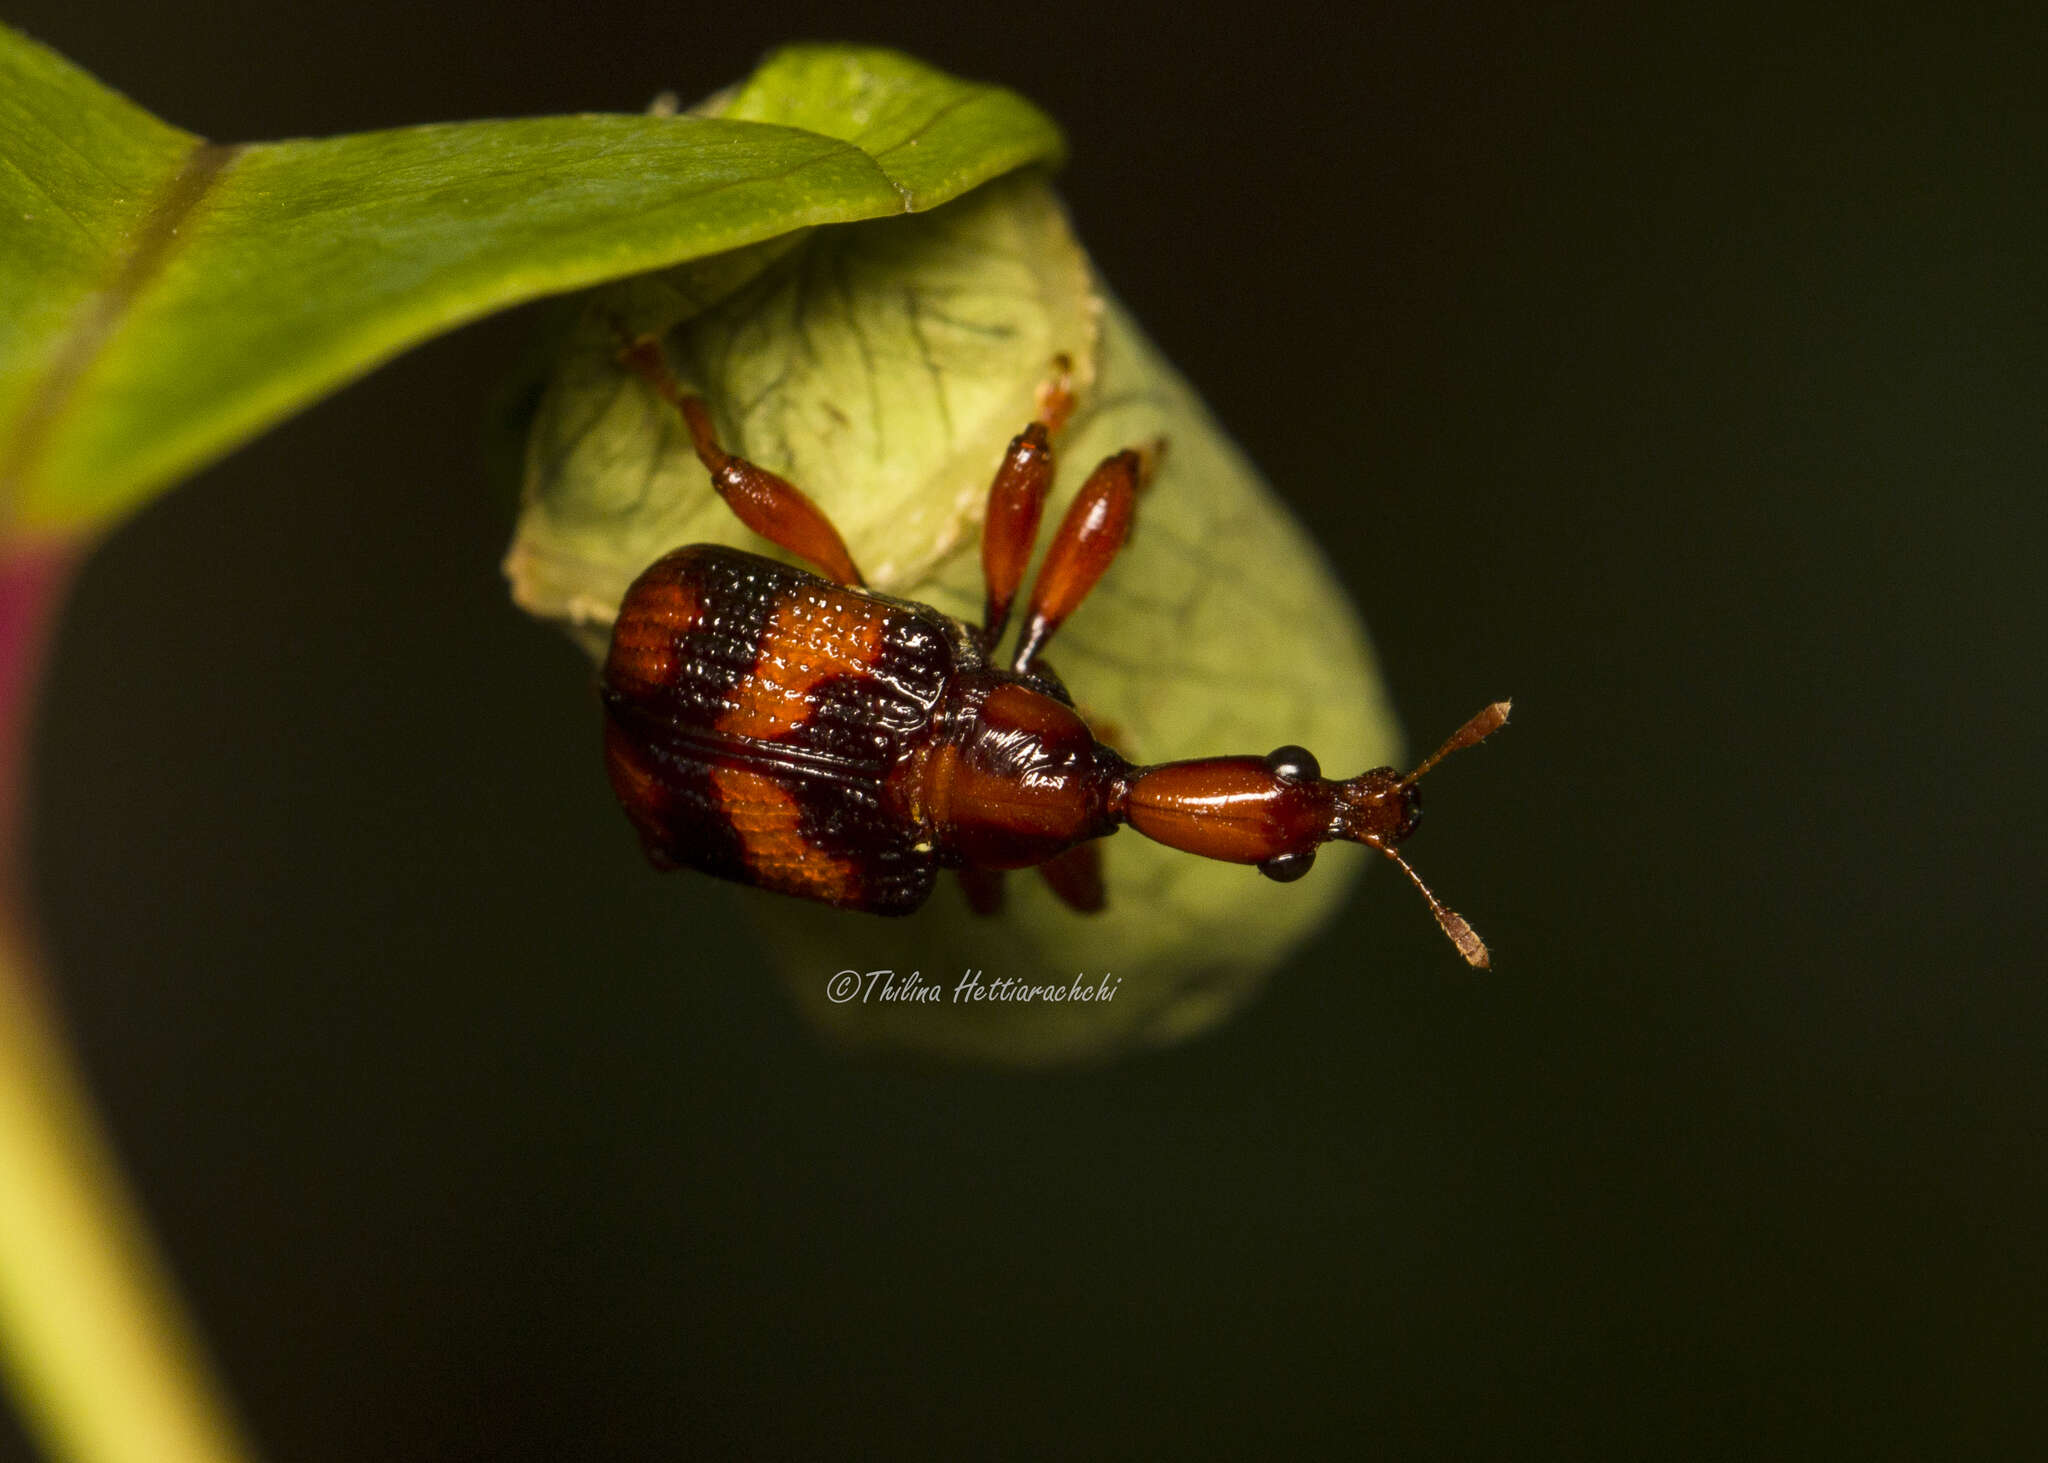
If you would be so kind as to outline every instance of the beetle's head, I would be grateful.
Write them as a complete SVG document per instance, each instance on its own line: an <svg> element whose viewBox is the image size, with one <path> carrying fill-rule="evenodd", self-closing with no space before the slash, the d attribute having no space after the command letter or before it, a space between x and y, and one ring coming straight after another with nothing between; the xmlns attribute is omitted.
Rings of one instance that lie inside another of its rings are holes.
<svg viewBox="0 0 2048 1463"><path fill-rule="evenodd" d="M1374 769L1337 784L1339 825L1342 838L1388 850L1406 840L1420 823L1422 810L1419 788L1390 767Z"/></svg>
<svg viewBox="0 0 2048 1463"><path fill-rule="evenodd" d="M1503 701L1491 704L1469 720L1444 745L1406 776L1397 775L1392 768L1377 768L1337 784L1336 830L1339 837L1374 847L1401 866L1429 904L1442 929L1472 966L1485 967L1491 962L1485 944L1464 919L1441 903L1398 851L1398 846L1416 830L1422 814L1418 780L1450 753L1475 744L1506 723L1511 703Z"/></svg>

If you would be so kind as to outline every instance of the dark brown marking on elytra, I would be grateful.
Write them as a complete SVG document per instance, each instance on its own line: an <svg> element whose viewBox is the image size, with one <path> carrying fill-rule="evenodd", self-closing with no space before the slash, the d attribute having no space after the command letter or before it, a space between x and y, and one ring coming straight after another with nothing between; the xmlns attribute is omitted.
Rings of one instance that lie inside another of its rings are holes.
<svg viewBox="0 0 2048 1463"><path fill-rule="evenodd" d="M715 736L716 721L732 706L755 663L779 575L762 572L780 568L754 556L705 544L674 550L643 572L626 594L603 676L608 772L652 859L668 867L683 865L730 880L751 881L744 840L731 820L715 773L730 752Z"/></svg>
<svg viewBox="0 0 2048 1463"><path fill-rule="evenodd" d="M805 834L826 855L860 860L867 883L865 906L886 913L914 908L929 894L939 862L927 832L891 792L891 774L920 740L928 738L963 647L953 639L943 618L931 612L893 611L868 674L831 679L815 687L813 715L786 739L860 770L860 776L832 789L814 785L802 798Z"/></svg>
<svg viewBox="0 0 2048 1463"><path fill-rule="evenodd" d="M622 764L613 780L648 845L669 861L771 889L882 912L908 910L926 897L937 868L932 849L885 795L885 783L912 738L926 733L954 672L963 638L945 617L930 609L854 592L742 551L697 546L665 558L655 584L629 592L626 609L664 627L684 622L671 608L693 592L699 609L686 632L667 642L642 625L618 639L621 690L608 689L608 705L633 704L638 727L663 726L688 755L661 760L651 771ZM659 655L671 664L667 682L652 687L630 673Z"/></svg>
<svg viewBox="0 0 2048 1463"><path fill-rule="evenodd" d="M778 892L793 894L837 905L866 906L868 875L860 862L822 850L804 828L806 800L798 794L804 783L790 780L782 768L771 771L727 763L715 766L710 774L725 814L741 844L749 883Z"/></svg>
<svg viewBox="0 0 2048 1463"><path fill-rule="evenodd" d="M705 747L679 735L673 723L651 716L632 703L607 700L605 740L607 772L615 792L637 830L650 860L664 868L686 866L729 879L747 879L744 842L727 821L714 776L717 765Z"/></svg>
<svg viewBox="0 0 2048 1463"><path fill-rule="evenodd" d="M733 705L718 719L717 728L735 737L774 741L811 719L819 709L814 694L827 681L866 684L880 656L888 619L879 606L836 592L784 583L776 588L769 614L758 639L754 668L736 684Z"/></svg>
<svg viewBox="0 0 2048 1463"><path fill-rule="evenodd" d="M775 602L782 566L723 546L695 545L666 554L637 579L624 598L602 680L608 697L630 702L649 715L667 718L683 726L711 729L736 701L740 683L754 672L764 629ZM655 663L667 667L664 676L652 680L639 672Z"/></svg>

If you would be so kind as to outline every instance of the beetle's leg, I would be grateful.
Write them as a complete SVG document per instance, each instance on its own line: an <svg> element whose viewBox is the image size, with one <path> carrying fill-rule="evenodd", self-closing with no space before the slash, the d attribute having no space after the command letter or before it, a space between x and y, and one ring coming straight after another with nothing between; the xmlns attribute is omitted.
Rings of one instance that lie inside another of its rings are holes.
<svg viewBox="0 0 2048 1463"><path fill-rule="evenodd" d="M1045 498L1054 477L1054 461L1045 426L1035 421L1011 442L992 483L983 530L982 559L986 589L981 638L983 651L991 653L1006 629L1015 595L1033 551Z"/></svg>
<svg viewBox="0 0 2048 1463"><path fill-rule="evenodd" d="M1062 901L1081 913L1095 913L1107 906L1100 840L1090 840L1074 845L1038 867L1042 877ZM1083 715L1097 741L1128 761L1128 746L1121 730L1116 724L1083 711Z"/></svg>
<svg viewBox="0 0 2048 1463"><path fill-rule="evenodd" d="M1033 587L1026 626L1012 667L1019 675L1027 672L1057 629L1093 588L1128 538L1138 493L1149 477L1163 443L1144 453L1129 448L1104 460L1086 480L1055 534Z"/></svg>
<svg viewBox="0 0 2048 1463"><path fill-rule="evenodd" d="M654 337L641 336L624 347L619 356L620 363L643 378L682 415L691 435L696 455L710 473L714 488L748 528L819 568L829 579L859 587L865 584L840 535L827 516L806 494L784 479L743 458L725 452L717 441L705 403L678 383Z"/></svg>
<svg viewBox="0 0 2048 1463"><path fill-rule="evenodd" d="M992 480L983 529L982 559L986 589L981 638L983 651L991 653L1006 629L1015 596L1035 546L1044 503L1056 470L1049 437L1061 427L1073 406L1068 358L1061 356L1055 359L1053 375L1039 388L1037 418L1011 442Z"/></svg>
<svg viewBox="0 0 2048 1463"><path fill-rule="evenodd" d="M1131 745L1120 724L1099 716L1086 706L1077 706L1078 710L1097 741L1128 761L1134 761L1131 751Z"/></svg>
<svg viewBox="0 0 2048 1463"><path fill-rule="evenodd" d="M967 865L955 870L971 910L977 915L990 916L999 912L1003 904L1003 871L975 865Z"/></svg>
<svg viewBox="0 0 2048 1463"><path fill-rule="evenodd" d="M1096 913L1104 908L1106 902L1099 841L1091 840L1074 845L1038 866L1039 873L1061 901L1080 913Z"/></svg>
<svg viewBox="0 0 2048 1463"><path fill-rule="evenodd" d="M1068 355L1061 353L1054 356L1048 377L1036 389L1036 421L1044 426L1049 433L1056 434L1062 429L1074 406L1072 387L1072 362Z"/></svg>

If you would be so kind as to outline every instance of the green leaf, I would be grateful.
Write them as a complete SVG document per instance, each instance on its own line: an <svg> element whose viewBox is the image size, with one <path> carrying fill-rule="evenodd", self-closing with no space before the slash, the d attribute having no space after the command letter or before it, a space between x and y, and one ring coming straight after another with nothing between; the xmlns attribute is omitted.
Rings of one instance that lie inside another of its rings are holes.
<svg viewBox="0 0 2048 1463"><path fill-rule="evenodd" d="M165 125L18 33L0 29L0 513L0 525L41 532L84 528L116 514L279 419L430 335L512 304L775 239L805 228L927 209L1021 164L1056 158L1061 143L1050 121L1010 92L959 82L892 52L838 47L795 48L770 59L719 116L586 116L449 124L316 140L219 147Z"/></svg>
<svg viewBox="0 0 2048 1463"><path fill-rule="evenodd" d="M1015 167L1057 158L1060 138L1046 118L1010 93L955 81L892 52L815 46L782 52L727 100L730 116L595 116L433 126L316 141L221 147L161 122L45 49L0 26L0 753L0 1220L0 1358L47 1447L66 1456L231 1459L245 1452L146 1248L37 991L32 941L21 925L16 778L31 705L33 652L79 538L214 456L427 336L510 304L704 258L693 278L707 301L736 289L813 227L930 209Z"/></svg>
<svg viewBox="0 0 2048 1463"><path fill-rule="evenodd" d="M527 507L507 565L519 603L533 613L563 621L600 654L625 586L658 555L684 542L720 541L763 549L711 490L672 408L617 366L620 333L666 333L672 366L711 401L724 437L789 473L833 518L871 582L887 590L927 590L934 565L974 543L996 447L1031 416L1034 389L1057 353L1081 363L1078 386L1090 386L1099 311L1088 266L1049 187L1028 172L1003 179L934 214L817 235L775 251L758 251L598 291L583 312L532 429Z"/></svg>
<svg viewBox="0 0 2048 1463"><path fill-rule="evenodd" d="M1057 351L1074 359L1079 407L1059 441L1061 476L1045 518L1049 529L1094 463L1119 448L1164 437L1170 445L1123 555L1053 644L1053 658L1080 707L1134 759L1151 762L1304 743L1336 774L1394 761L1399 738L1357 616L1314 545L1188 387L1099 288L1046 180L1027 169L924 215L814 233L776 249L602 290L591 297L538 410L528 448L527 500L507 566L520 604L561 623L599 655L624 588L657 555L684 542L715 540L767 552L712 492L672 409L616 363L619 331L661 330L670 363L710 404L726 445L793 479L835 519L873 586L971 619L980 613L978 528L992 471ZM1204 862L1122 831L1104 844L1110 908L1092 917L1069 911L1029 872L1009 876L1007 910L994 921L973 916L949 880L916 916L892 921L761 895L756 907L800 1005L843 1040L1023 1064L1080 1060L1189 1035L1234 1009L1342 900L1367 851L1331 845L1309 878L1283 887L1244 867ZM1108 1003L968 1003L904 1006L832 1001L827 986L837 972L888 969L954 987L969 968L1030 985L1118 982Z"/></svg>

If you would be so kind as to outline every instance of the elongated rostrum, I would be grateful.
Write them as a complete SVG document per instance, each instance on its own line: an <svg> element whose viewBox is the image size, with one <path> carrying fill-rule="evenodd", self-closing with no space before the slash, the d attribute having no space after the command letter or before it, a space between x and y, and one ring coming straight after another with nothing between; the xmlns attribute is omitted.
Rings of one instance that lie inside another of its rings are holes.
<svg viewBox="0 0 2048 1463"><path fill-rule="evenodd" d="M622 601L602 674L606 761L613 788L652 861L856 910L901 916L923 905L943 868L955 870L976 910L999 907L1003 871L1034 866L1063 901L1086 912L1105 905L1098 840L1127 824L1155 841L1202 857L1251 865L1283 883L1308 873L1320 844L1340 839L1369 845L1401 865L1467 962L1488 965L1487 948L1468 923L1436 898L1397 850L1420 821L1419 779L1446 755L1490 736L1509 716L1506 700L1485 707L1409 774L1384 767L1332 781L1302 747L1137 767L1096 736L1042 658L1048 642L1103 575L1129 535L1138 497L1164 445L1112 454L1091 472L1050 542L1007 665L996 656L1031 556L1054 471L1053 440L1073 405L1064 361L1040 390L1036 418L1008 445L991 485L982 544L986 602L978 628L921 605L869 591L831 520L796 486L719 446L706 405L678 384L654 338L627 343L619 359L679 411L714 486L743 523L819 572L722 545L691 544L664 555L637 578Z"/></svg>

